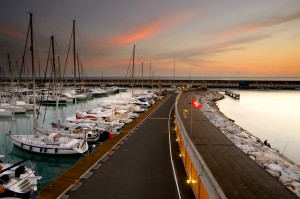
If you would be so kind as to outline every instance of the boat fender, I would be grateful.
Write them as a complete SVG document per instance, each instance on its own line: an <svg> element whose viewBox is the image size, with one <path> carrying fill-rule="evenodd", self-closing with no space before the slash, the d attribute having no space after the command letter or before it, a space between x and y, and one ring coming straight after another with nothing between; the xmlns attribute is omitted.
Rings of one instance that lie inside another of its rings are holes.
<svg viewBox="0 0 300 199"><path fill-rule="evenodd" d="M23 143L21 143L21 147L23 148Z"/></svg>
<svg viewBox="0 0 300 199"><path fill-rule="evenodd" d="M47 148L45 148L44 150L45 154L47 152Z"/></svg>
<svg viewBox="0 0 300 199"><path fill-rule="evenodd" d="M8 174L4 174L6 175L2 175L0 178L0 182L1 184L6 183L9 181L10 177Z"/></svg>
<svg viewBox="0 0 300 199"><path fill-rule="evenodd" d="M43 148L40 148L40 154L43 150Z"/></svg>
<svg viewBox="0 0 300 199"><path fill-rule="evenodd" d="M0 194L5 192L7 190L2 186L0 186Z"/></svg>
<svg viewBox="0 0 300 199"><path fill-rule="evenodd" d="M15 177L18 177L19 178L21 174L24 174L25 172L25 166L23 165L19 166L15 171Z"/></svg>
<svg viewBox="0 0 300 199"><path fill-rule="evenodd" d="M29 148L30 152L32 150L32 146L30 146Z"/></svg>
<svg viewBox="0 0 300 199"><path fill-rule="evenodd" d="M58 151L57 147L55 150L55 153L59 152Z"/></svg>

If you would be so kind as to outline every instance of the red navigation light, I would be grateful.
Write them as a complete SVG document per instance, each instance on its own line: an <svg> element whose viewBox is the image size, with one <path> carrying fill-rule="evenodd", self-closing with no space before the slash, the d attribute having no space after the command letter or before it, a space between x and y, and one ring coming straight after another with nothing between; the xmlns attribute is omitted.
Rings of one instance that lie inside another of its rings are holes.
<svg viewBox="0 0 300 199"><path fill-rule="evenodd" d="M194 98L192 100L192 107L199 109L202 108L202 103Z"/></svg>
<svg viewBox="0 0 300 199"><path fill-rule="evenodd" d="M110 132L109 134L109 138L111 141L114 137L112 132Z"/></svg>

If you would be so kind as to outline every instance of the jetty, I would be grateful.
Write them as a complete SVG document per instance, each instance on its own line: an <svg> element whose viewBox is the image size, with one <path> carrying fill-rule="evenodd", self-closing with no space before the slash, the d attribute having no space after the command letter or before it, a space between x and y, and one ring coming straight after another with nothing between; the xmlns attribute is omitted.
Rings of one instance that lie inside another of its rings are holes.
<svg viewBox="0 0 300 199"><path fill-rule="evenodd" d="M184 198L193 198L194 196L191 188L186 183L186 174L179 155L179 149L176 140L174 117L170 117L170 111L175 102L177 93L166 96L129 124L125 125L120 134L98 146L95 151L90 153L70 168L46 187L40 191L39 198L51 199L56 198L142 198L177 198L178 194L170 160L169 139L169 123L171 124L172 134L171 138L172 146L174 149L172 155L175 163L177 174L181 180L180 192Z"/></svg>
<svg viewBox="0 0 300 199"><path fill-rule="evenodd" d="M236 99L240 99L240 94L236 92L228 90L227 91L226 89L225 94L231 97Z"/></svg>
<svg viewBox="0 0 300 199"><path fill-rule="evenodd" d="M144 113L133 122L126 125L118 136L108 140L96 148L95 152L90 153L60 176L56 180L40 191L39 198L115 198L139 198L213 198L298 198L277 180L251 159L236 146L216 127L208 120L200 110L192 106L191 102L197 92L207 92L203 90L193 90L175 94L169 94Z"/></svg>

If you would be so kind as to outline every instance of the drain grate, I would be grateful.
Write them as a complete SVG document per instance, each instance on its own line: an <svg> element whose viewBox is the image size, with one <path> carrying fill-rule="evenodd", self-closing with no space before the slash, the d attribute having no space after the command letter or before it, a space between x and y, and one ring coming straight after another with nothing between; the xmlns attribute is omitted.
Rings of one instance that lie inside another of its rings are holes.
<svg viewBox="0 0 300 199"><path fill-rule="evenodd" d="M97 164L92 168L94 169L98 169L101 165L102 164Z"/></svg>
<svg viewBox="0 0 300 199"><path fill-rule="evenodd" d="M168 120L170 118L160 118L152 117L148 119L161 120Z"/></svg>
<svg viewBox="0 0 300 199"><path fill-rule="evenodd" d="M67 199L71 196L67 195L64 195L60 198L63 199Z"/></svg>
<svg viewBox="0 0 300 199"><path fill-rule="evenodd" d="M73 185L72 190L74 191L78 189L82 184L81 182L77 182L77 183Z"/></svg>
<svg viewBox="0 0 300 199"><path fill-rule="evenodd" d="M110 156L114 154L114 151L112 151L107 154L110 155Z"/></svg>
<svg viewBox="0 0 300 199"><path fill-rule="evenodd" d="M90 177L93 173L94 172L88 172L82 177L86 179Z"/></svg>
<svg viewBox="0 0 300 199"><path fill-rule="evenodd" d="M120 146L115 146L114 148L115 150L119 149Z"/></svg>
<svg viewBox="0 0 300 199"><path fill-rule="evenodd" d="M104 162L108 160L109 158L110 157L106 156L102 158L101 161Z"/></svg>

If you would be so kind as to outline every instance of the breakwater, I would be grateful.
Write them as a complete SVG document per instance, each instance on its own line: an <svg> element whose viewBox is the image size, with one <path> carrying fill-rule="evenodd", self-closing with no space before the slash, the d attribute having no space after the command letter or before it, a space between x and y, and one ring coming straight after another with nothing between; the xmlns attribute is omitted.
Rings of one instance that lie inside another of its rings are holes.
<svg viewBox="0 0 300 199"><path fill-rule="evenodd" d="M148 88L161 86L164 87L176 86L177 87L195 87L218 88L231 88L254 89L300 89L300 80L296 79L292 79L286 78L287 79L279 78L274 78L270 80L265 80L257 79L259 80L252 79L248 80L238 79L196 79L192 80L184 79L173 79L151 78L153 79L141 78L136 77L133 79L125 78L93 78L85 79L80 81L77 86L91 86L114 85L118 86L135 87L139 87L143 86ZM73 78L65 78L64 83L67 86L72 86L74 82ZM52 80L37 79L36 81L38 85L42 86L45 82L49 82ZM31 80L25 79L21 79L20 82L29 85ZM0 84L5 85L8 83L12 84L13 82L3 79Z"/></svg>

